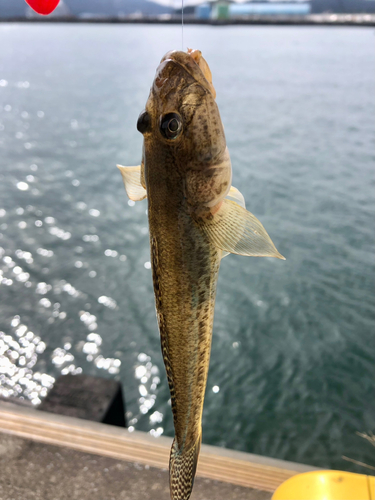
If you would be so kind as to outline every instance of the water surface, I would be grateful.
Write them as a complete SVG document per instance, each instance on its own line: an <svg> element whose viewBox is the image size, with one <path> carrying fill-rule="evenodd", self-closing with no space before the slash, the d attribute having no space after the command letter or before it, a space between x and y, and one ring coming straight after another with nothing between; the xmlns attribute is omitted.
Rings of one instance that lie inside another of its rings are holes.
<svg viewBox="0 0 375 500"><path fill-rule="evenodd" d="M230 256L223 260L219 280L211 362L203 420L203 442L314 465L365 472L342 460L342 454L374 464L371 446L354 433L375 428L374 379L374 92L374 42L373 29L293 27L190 27L185 27L185 44L202 50L211 67L233 166L233 184L243 192L249 209L261 220L286 261ZM181 29L175 26L0 24L0 270L0 395L21 398L38 405L59 374L72 372L119 378L125 391L130 429L173 435L169 396L160 350L151 280L146 202L128 203L116 164L133 165L140 163L142 139L135 126L138 115L143 109L158 61L170 48L181 48Z"/></svg>

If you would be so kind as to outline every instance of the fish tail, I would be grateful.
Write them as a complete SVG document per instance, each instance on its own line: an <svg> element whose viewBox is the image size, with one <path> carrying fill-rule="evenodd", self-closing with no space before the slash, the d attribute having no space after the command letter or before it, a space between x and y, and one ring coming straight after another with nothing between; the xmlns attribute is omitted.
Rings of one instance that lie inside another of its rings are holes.
<svg viewBox="0 0 375 500"><path fill-rule="evenodd" d="M170 480L170 492L172 500L188 500L191 494L194 482L198 459L201 444L202 434L200 433L199 437L193 446L188 449L179 449L176 439L175 437L174 439L171 450L169 466Z"/></svg>

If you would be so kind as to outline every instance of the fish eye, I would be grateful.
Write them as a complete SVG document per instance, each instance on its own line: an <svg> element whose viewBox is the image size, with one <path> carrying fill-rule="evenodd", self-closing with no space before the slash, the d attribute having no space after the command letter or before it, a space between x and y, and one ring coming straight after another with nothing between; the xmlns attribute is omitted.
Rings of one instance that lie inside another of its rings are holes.
<svg viewBox="0 0 375 500"><path fill-rule="evenodd" d="M176 113L169 113L161 118L160 123L160 130L163 136L169 139L174 139L181 133L182 129L182 121L180 116Z"/></svg>
<svg viewBox="0 0 375 500"><path fill-rule="evenodd" d="M150 115L146 112L148 111L143 111L139 116L137 123L137 129L140 133L144 134L149 128L151 124L151 122Z"/></svg>

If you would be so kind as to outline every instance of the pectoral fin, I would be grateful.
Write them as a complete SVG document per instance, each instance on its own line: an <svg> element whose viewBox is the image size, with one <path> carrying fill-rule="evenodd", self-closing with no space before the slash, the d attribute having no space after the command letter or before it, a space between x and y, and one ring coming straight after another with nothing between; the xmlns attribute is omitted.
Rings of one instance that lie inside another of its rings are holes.
<svg viewBox="0 0 375 500"><path fill-rule="evenodd" d="M230 189L225 199L226 199L234 201L239 205L244 208L246 208L244 198L242 194L238 189L233 186L232 185ZM230 254L230 252L224 251L222 251L222 255L221 257L222 259L228 255Z"/></svg>
<svg viewBox="0 0 375 500"><path fill-rule="evenodd" d="M218 211L209 218L201 218L197 220L197 223L206 234L214 245L222 251L247 256L256 256L273 257L285 260L285 258L278 252L269 236L260 221L253 215L234 201L228 199L224 199Z"/></svg>
<svg viewBox="0 0 375 500"><path fill-rule="evenodd" d="M245 200L242 194L238 189L233 186L231 186L230 190L225 198L229 200L235 201L236 203L245 209L246 209ZM223 258L230 254L230 252L228 252L222 251L222 257L220 258Z"/></svg>
<svg viewBox="0 0 375 500"><path fill-rule="evenodd" d="M142 186L141 181L141 166L126 167L119 165L117 165L121 173L127 194L130 200L137 201L143 200L147 197L147 193L146 189Z"/></svg>

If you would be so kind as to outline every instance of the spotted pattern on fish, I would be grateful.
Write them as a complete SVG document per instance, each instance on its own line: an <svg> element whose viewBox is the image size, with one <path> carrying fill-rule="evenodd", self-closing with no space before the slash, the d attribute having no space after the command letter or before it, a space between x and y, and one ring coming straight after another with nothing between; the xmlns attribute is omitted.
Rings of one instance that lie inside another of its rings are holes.
<svg viewBox="0 0 375 500"><path fill-rule="evenodd" d="M172 500L186 500L190 497L193 487L201 441L201 437L200 436L197 442L189 451L182 453L178 450L176 439L174 439L171 450L170 461L170 491Z"/></svg>

